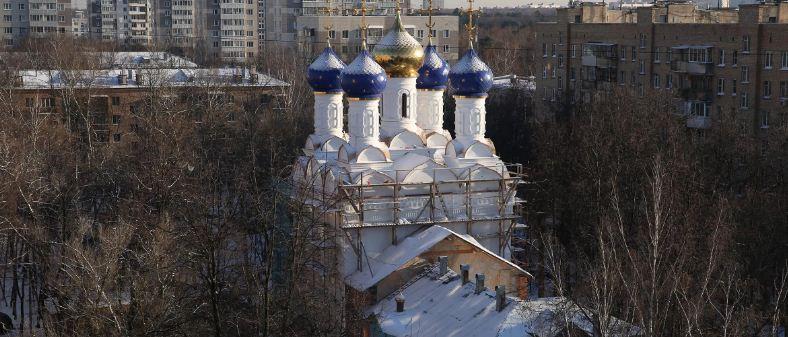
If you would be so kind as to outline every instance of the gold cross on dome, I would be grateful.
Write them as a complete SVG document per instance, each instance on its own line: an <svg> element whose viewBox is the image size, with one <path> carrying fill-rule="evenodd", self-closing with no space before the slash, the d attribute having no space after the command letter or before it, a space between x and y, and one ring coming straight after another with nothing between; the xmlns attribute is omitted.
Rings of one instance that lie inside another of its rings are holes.
<svg viewBox="0 0 788 337"><path fill-rule="evenodd" d="M334 14L339 12L339 8L334 8L331 0L327 0L326 3L326 7L325 7L318 9L318 12L325 15L330 16L334 15Z"/></svg>
<svg viewBox="0 0 788 337"><path fill-rule="evenodd" d="M366 0L361 0L361 5L359 9L354 9L354 12L356 15L361 14L361 22L360 27L362 42L362 49L366 50L367 48L366 42L367 36L367 32L368 26L366 22L366 14L368 10L366 6Z"/></svg>
<svg viewBox="0 0 788 337"><path fill-rule="evenodd" d="M469 43L469 47L473 49L473 43L476 39L477 28L474 24L474 14L478 14L481 13L481 10L473 8L474 0L468 0L468 8L464 10L464 14L468 16L468 23L464 25L468 35Z"/></svg>
<svg viewBox="0 0 788 337"><path fill-rule="evenodd" d="M430 43L431 43L431 39L435 36L432 35L433 31L433 27L435 26L432 15L434 10L433 5L433 0L427 0L428 2L428 8L426 9L421 9L418 11L422 14L426 13L428 16L428 21L425 25L428 29L428 38L430 39Z"/></svg>

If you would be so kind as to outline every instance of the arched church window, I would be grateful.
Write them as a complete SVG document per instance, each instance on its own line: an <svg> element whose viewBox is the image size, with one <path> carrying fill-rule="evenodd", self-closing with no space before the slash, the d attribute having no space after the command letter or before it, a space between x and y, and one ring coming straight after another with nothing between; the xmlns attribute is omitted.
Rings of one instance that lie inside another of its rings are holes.
<svg viewBox="0 0 788 337"><path fill-rule="evenodd" d="M408 95L407 93L403 93L401 97L401 114L402 118L408 118Z"/></svg>

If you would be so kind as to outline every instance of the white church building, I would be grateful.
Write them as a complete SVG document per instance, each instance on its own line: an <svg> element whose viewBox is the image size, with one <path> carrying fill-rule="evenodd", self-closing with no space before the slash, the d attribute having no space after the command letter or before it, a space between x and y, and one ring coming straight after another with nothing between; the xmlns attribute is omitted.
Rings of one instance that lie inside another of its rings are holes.
<svg viewBox="0 0 788 337"><path fill-rule="evenodd" d="M425 48L404 29L398 13L395 23L370 53L365 44L359 55L349 64L344 64L329 45L308 68L308 81L314 92L314 132L309 136L293 171L293 180L300 196L335 234L331 239L337 250L334 264L346 286L366 295L375 303L400 292L439 260L458 273L485 274L488 287L500 286L513 296L527 297L528 273L511 261L511 234L519 220L519 200L515 193L523 178L521 166L503 162L496 154L494 143L485 136L486 100L494 75L471 46L458 63L450 67L430 42ZM444 93L450 84L455 102L454 136L444 128Z"/></svg>

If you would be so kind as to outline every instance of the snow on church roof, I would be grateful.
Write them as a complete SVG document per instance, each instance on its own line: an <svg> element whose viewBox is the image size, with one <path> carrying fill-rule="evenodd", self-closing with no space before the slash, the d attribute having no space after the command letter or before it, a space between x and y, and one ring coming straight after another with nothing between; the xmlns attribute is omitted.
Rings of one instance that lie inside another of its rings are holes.
<svg viewBox="0 0 788 337"><path fill-rule="evenodd" d="M367 315L374 315L383 333L398 337L437 336L458 337L463 336L486 337L519 337L526 336L553 337L557 335L569 324L593 336L593 326L581 309L572 302L564 298L544 298L527 301L507 296L506 305L502 311L496 311L495 291L487 290L479 294L474 293L475 284L471 282L464 285L456 273L450 270L446 275L439 275L437 265L425 276L402 290L398 295L405 299L405 307L403 312L396 312L396 302L393 296L389 296L367 310ZM640 329L618 319L611 319L612 337L635 336L640 333Z"/></svg>
<svg viewBox="0 0 788 337"><path fill-rule="evenodd" d="M356 289L362 291L370 288L407 263L449 236L453 235L509 265L516 270L530 276L530 274L515 264L501 257L485 248L473 238L460 234L438 225L433 225L404 239L397 245L390 246L377 255L368 257L368 263L363 264L362 270L354 272L345 278L346 283Z"/></svg>

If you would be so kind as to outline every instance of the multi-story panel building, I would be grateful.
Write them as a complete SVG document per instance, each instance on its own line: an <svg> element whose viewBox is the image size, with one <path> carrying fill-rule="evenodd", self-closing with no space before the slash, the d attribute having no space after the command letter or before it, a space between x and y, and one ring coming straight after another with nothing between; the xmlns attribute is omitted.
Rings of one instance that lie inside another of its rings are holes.
<svg viewBox="0 0 788 337"><path fill-rule="evenodd" d="M556 101L588 102L615 88L630 88L640 95L672 93L676 98L681 112L687 115L687 127L705 129L724 117L733 117L742 132L767 128L771 124L785 121L788 109L788 3L771 3L742 5L737 9L721 9L703 10L690 3L669 3L624 10L608 9L604 4L584 3L574 7L557 9L557 22L538 24L536 28L537 48L541 48L541 57L536 58L537 68L542 72L536 76L536 111L541 117L548 116Z"/></svg>
<svg viewBox="0 0 788 337"><path fill-rule="evenodd" d="M312 48L311 52L318 52L326 45L322 44L327 40L331 41L334 48L343 58L348 59L359 52L361 47L361 32L359 28L359 17L355 16L301 16L297 18L298 37L306 48ZM433 43L444 58L449 61L458 60L459 26L459 18L455 16L433 16ZM427 44L429 33L427 25L428 16L402 16L404 28L423 45ZM374 49L374 45L383 37L384 27L390 27L394 21L394 16L367 16L366 20L369 26L367 43Z"/></svg>
<svg viewBox="0 0 788 337"><path fill-rule="evenodd" d="M270 42L294 42L298 40L300 26L295 22L299 21L298 17L321 16L346 16L357 15L361 4L361 0L304 0L300 1L292 0L260 0L262 11L266 13L260 15L264 20L260 26L262 40ZM394 16L397 4L397 0L366 0L367 16ZM426 6L424 1L408 0L400 1L404 13L411 13ZM443 7L442 0L433 3L433 8L437 9ZM435 5L439 2L440 7Z"/></svg>

